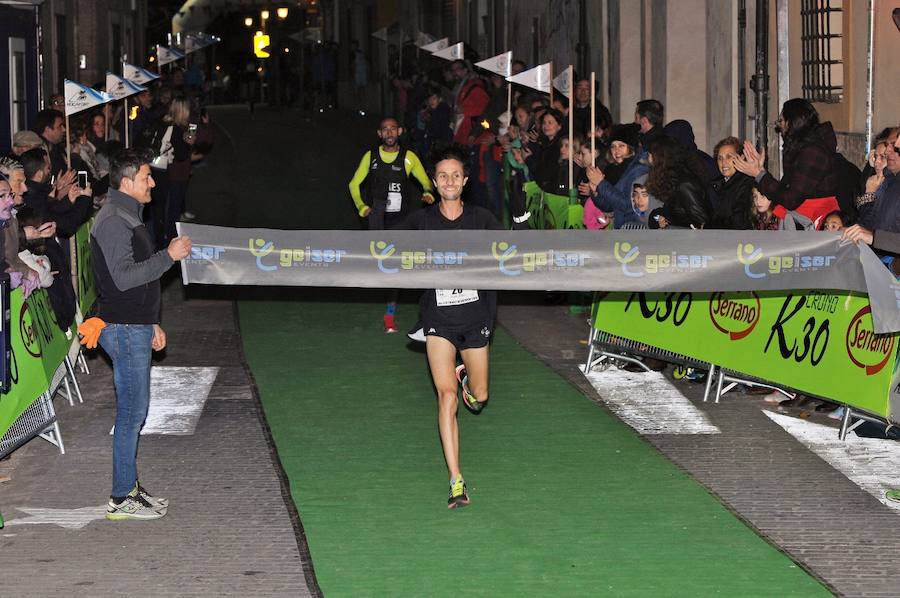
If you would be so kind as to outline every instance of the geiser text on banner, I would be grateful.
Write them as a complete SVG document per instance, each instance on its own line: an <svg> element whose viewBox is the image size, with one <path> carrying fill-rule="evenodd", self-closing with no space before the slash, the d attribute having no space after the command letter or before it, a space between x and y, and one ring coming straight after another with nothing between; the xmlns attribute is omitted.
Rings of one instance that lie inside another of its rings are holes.
<svg viewBox="0 0 900 598"><path fill-rule="evenodd" d="M510 290L607 291L665 292L670 291L784 291L796 289L834 289L868 294L876 333L900 331L900 285L868 247L841 241L830 233L708 230L638 231L533 230L527 231L407 231L285 230L224 227L179 223L179 233L192 237L192 254L182 262L183 280L189 284L390 288L460 288Z"/></svg>

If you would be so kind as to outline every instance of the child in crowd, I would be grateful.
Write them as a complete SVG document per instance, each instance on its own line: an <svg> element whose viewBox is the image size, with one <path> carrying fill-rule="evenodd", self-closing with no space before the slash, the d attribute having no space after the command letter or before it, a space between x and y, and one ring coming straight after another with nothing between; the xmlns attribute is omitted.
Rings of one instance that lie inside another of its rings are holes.
<svg viewBox="0 0 900 598"><path fill-rule="evenodd" d="M663 206L663 204L649 193L646 186L647 175L644 175L635 180L632 186L632 191L631 195L632 203L638 222L645 227L647 227L649 217L652 211Z"/></svg>
<svg viewBox="0 0 900 598"><path fill-rule="evenodd" d="M561 139L560 150L559 166L556 189L556 194L563 195L568 195L569 185L568 171L569 167L570 146L568 137ZM578 157L581 153L583 142L581 136L575 135L573 139L574 152L573 157L573 183L576 190L579 183L586 178L584 175L584 169L579 163Z"/></svg>
<svg viewBox="0 0 900 598"><path fill-rule="evenodd" d="M753 207L751 215L751 220L756 230L780 230L782 222L773 212L773 207L770 200L755 187L752 190L752 201Z"/></svg>
<svg viewBox="0 0 900 598"><path fill-rule="evenodd" d="M823 223L822 230L830 232L842 232L848 225L849 227L848 219L844 213L840 211L832 211L824 218Z"/></svg>

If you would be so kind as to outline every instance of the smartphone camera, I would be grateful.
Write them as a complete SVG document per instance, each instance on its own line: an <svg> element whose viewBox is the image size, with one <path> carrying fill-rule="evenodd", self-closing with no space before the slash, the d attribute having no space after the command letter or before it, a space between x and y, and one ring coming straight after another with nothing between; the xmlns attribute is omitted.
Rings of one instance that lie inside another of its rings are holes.
<svg viewBox="0 0 900 598"><path fill-rule="evenodd" d="M88 186L88 178L87 171L82 170L77 172L77 184L79 188L84 189Z"/></svg>

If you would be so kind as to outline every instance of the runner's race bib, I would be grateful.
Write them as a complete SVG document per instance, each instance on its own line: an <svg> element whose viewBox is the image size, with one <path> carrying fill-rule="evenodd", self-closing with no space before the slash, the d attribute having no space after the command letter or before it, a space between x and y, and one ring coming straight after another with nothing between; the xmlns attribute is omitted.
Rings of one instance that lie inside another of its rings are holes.
<svg viewBox="0 0 900 598"><path fill-rule="evenodd" d="M437 306L442 307L460 305L479 301L478 290L454 289L435 289Z"/></svg>
<svg viewBox="0 0 900 598"><path fill-rule="evenodd" d="M400 183L390 183L389 190L387 197L386 212L391 213L401 212L402 204L402 194L400 190Z"/></svg>

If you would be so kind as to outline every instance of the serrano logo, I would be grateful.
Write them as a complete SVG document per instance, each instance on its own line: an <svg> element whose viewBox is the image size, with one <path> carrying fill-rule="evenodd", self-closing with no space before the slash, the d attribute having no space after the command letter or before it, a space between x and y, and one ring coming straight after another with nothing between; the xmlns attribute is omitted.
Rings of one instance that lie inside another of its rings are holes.
<svg viewBox="0 0 900 598"><path fill-rule="evenodd" d="M583 267L590 256L584 253L560 251L551 249L542 251L518 253L517 245L504 242L493 242L491 246L492 255L498 262L498 266L501 273L508 276L517 276L525 272L533 272L543 270L557 270ZM521 256L521 262L512 263L517 256Z"/></svg>
<svg viewBox="0 0 900 598"><path fill-rule="evenodd" d="M855 366L865 370L867 376L874 375L884 368L894 354L896 337L888 334L878 335L873 331L870 306L866 306L855 315L848 326L845 343L848 356Z"/></svg>
<svg viewBox="0 0 900 598"><path fill-rule="evenodd" d="M313 248L309 246L302 248L288 248L276 249L274 242L260 238L248 240L249 250L256 259L257 266L261 271L272 272L279 268L302 267L308 266L313 267L323 266L332 263L340 263L347 251L342 249L328 248ZM262 260L273 253L277 254L278 260L276 264L267 264Z"/></svg>
<svg viewBox="0 0 900 598"><path fill-rule="evenodd" d="M468 253L460 251L446 251L427 248L423 250L398 250L394 244L383 241L371 241L370 246L370 253L377 261L377 265L380 271L389 274L393 274L403 270L426 269L443 268L447 266L453 266L462 265ZM388 266L387 263L390 258L398 259L399 263L397 267Z"/></svg>
<svg viewBox="0 0 900 598"><path fill-rule="evenodd" d="M755 328L760 320L761 303L759 297L754 293L744 296L719 292L712 295L709 300L709 314L713 325L721 332L728 335L730 340L735 341L747 337Z"/></svg>
<svg viewBox="0 0 900 598"><path fill-rule="evenodd" d="M796 253L792 255L776 255L770 256L763 262L766 266L765 271L755 271L752 267L765 257L763 250L750 243L739 243L737 247L737 258L744 266L744 272L749 278L758 279L764 278L770 275L778 275L784 273L793 273L813 271L830 267L835 259L836 255L813 255Z"/></svg>
<svg viewBox="0 0 900 598"><path fill-rule="evenodd" d="M708 255L690 254L680 254L674 251L670 253L658 254L645 254L642 260L637 259L642 255L637 244L632 246L628 241L614 243L614 257L620 263L623 274L629 277L641 277L647 274L691 272L697 270L707 268L714 258Z"/></svg>

